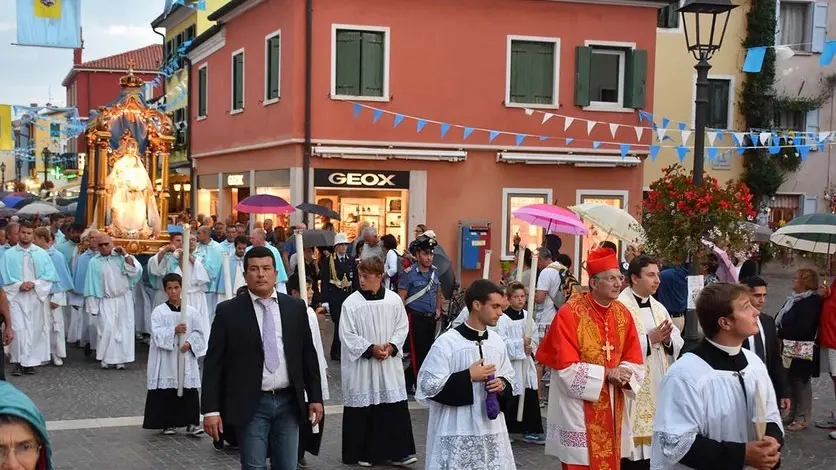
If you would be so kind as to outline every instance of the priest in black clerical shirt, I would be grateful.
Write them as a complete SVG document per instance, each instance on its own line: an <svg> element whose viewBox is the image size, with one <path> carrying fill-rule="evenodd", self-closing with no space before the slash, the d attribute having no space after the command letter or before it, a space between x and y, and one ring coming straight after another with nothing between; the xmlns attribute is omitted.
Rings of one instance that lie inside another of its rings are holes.
<svg viewBox="0 0 836 470"><path fill-rule="evenodd" d="M714 283L704 287L696 301L697 316L706 336L705 340L670 367L660 386L652 442L651 459L654 469L737 470L750 467L760 470L771 470L779 466L784 434L775 393L765 365L754 352L743 348L742 344L758 331L758 311L750 303L748 287L729 283Z"/></svg>
<svg viewBox="0 0 836 470"><path fill-rule="evenodd" d="M782 361L780 345L774 319L767 314L759 313L759 332L743 342L743 347L755 352L765 364L777 396L780 410L789 410L791 405L787 375ZM767 293L767 282L759 276L752 276L742 279L740 283L750 288L750 299L752 306L760 312L762 311Z"/></svg>

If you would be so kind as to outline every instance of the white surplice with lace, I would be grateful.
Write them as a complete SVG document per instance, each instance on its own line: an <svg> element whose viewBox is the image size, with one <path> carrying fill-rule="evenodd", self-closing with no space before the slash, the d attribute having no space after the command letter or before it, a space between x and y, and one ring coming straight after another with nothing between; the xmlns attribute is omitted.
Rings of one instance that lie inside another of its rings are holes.
<svg viewBox="0 0 836 470"><path fill-rule="evenodd" d="M342 358L341 363L343 402L344 406L358 408L381 404L404 402L407 398L404 372L402 364L402 350L409 328L406 312L401 297L389 290L385 290L384 298L380 300L367 300L359 291L350 295L342 305L339 330ZM379 345L392 343L398 350L397 355L381 361L374 358L364 358L363 355L371 345Z"/></svg>
<svg viewBox="0 0 836 470"><path fill-rule="evenodd" d="M176 389L178 385L179 335L175 334L175 328L180 322L182 312L172 310L166 302L155 308L151 315L151 344L149 350L147 369L147 390L164 389ZM185 341L190 344L190 350L185 353L185 370L184 389L199 389L201 385L198 359L206 354L207 343L203 320L196 309L189 307L187 319L187 329Z"/></svg>
<svg viewBox="0 0 836 470"><path fill-rule="evenodd" d="M485 382L471 382L473 398L473 404L468 406L446 406L431 399L441 392L451 375L467 369L481 357L477 342L468 340L455 329L451 329L436 339L420 370L417 381L416 400L430 408L426 449L426 469L466 470L475 469L508 470L517 469L503 414L491 421L486 414L486 397ZM512 390L505 390L506 394L519 395L518 384L502 338L494 331L489 331L487 339L483 340L481 345L485 364L496 365L496 377L505 378L512 386Z"/></svg>

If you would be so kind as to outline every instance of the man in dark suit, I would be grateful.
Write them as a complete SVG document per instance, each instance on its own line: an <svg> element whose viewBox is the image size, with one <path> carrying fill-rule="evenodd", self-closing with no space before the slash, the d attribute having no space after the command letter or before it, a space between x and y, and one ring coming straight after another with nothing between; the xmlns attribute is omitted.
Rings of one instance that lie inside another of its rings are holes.
<svg viewBox="0 0 836 470"><path fill-rule="evenodd" d="M317 425L324 416L318 362L304 302L275 291L276 274L274 255L266 247L254 247L245 254L243 262L248 291L218 305L204 364L202 407L205 431L218 442L226 422L235 428L240 449L241 469L265 469L268 452L274 470L296 470L300 426Z"/></svg>
<svg viewBox="0 0 836 470"><path fill-rule="evenodd" d="M757 354L765 364L774 387L780 410L789 410L791 403L786 371L783 366L777 331L773 317L766 314L760 313L759 318L759 333L752 336L743 343L743 347L751 350ZM751 276L740 280L741 284L748 286L750 290L750 302L761 313L767 295L767 282L759 276Z"/></svg>

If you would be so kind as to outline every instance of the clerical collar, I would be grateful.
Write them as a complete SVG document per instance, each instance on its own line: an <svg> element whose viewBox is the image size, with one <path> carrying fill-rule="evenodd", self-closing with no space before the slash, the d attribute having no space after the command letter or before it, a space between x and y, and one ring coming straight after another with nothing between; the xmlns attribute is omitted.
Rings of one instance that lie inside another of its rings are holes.
<svg viewBox="0 0 836 470"><path fill-rule="evenodd" d="M731 354L729 353L736 348L730 347L722 346L708 339L704 339L697 347L687 354L694 354L708 364L712 369L717 370L733 372L742 372L748 365L748 361L746 355L740 353L740 347L737 348L737 353Z"/></svg>
<svg viewBox="0 0 836 470"><path fill-rule="evenodd" d="M454 329L461 334L466 340L477 342L486 340L488 337L488 330L480 331L473 328L465 321Z"/></svg>
<svg viewBox="0 0 836 470"><path fill-rule="evenodd" d="M742 345L737 347L731 346L724 346L717 343L707 338L706 337L706 341L718 349L724 352L730 356L734 356L740 353L741 349L742 349Z"/></svg>
<svg viewBox="0 0 836 470"><path fill-rule="evenodd" d="M165 302L169 309L176 312L180 312L181 310L181 306L175 306L168 301Z"/></svg>
<svg viewBox="0 0 836 470"><path fill-rule="evenodd" d="M516 310L513 308L509 306L508 308L503 311L503 314L507 316L512 320L520 320L524 318L523 310Z"/></svg>
<svg viewBox="0 0 836 470"><path fill-rule="evenodd" d="M361 295L368 301L383 300L385 296L385 292L386 292L385 288L381 285L377 292L375 292L364 290L360 290Z"/></svg>
<svg viewBox="0 0 836 470"><path fill-rule="evenodd" d="M630 287L631 292L639 307L640 308L650 307L650 297L644 298L640 296L631 288Z"/></svg>

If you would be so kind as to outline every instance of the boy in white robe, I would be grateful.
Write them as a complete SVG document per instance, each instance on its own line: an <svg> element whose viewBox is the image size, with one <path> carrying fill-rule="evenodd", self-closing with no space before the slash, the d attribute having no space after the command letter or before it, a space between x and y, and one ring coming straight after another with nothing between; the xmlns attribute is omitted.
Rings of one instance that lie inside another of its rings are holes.
<svg viewBox="0 0 836 470"><path fill-rule="evenodd" d="M685 354L671 366L661 383L657 404L651 452L651 468L655 470L675 470L686 469L707 470L774 469L779 465L784 433L773 387L765 365L753 352L742 348L743 342L758 331L758 311L751 305L747 286L717 282L704 287L696 300L697 316L706 337L697 348Z"/></svg>
<svg viewBox="0 0 836 470"><path fill-rule="evenodd" d="M629 395L625 397L625 409L632 427L633 445L630 455L624 455L621 462L622 470L644 470L650 468L651 443L656 402L661 381L671 364L678 358L684 342L678 329L674 324L665 307L653 297L660 284L659 267L656 261L644 254L632 259L627 268L629 287L623 290L618 299L631 313L639 335L639 341L645 361L644 365L645 373L641 387L635 397Z"/></svg>
<svg viewBox="0 0 836 470"><path fill-rule="evenodd" d="M52 261L56 273L57 281L53 283L49 297L50 346L53 364L59 367L63 365L63 358L67 357L66 350L65 321L64 310L68 300L68 292L72 290L73 284L67 263L62 253L55 248L52 232L46 227L40 227L34 231L34 243L46 251Z"/></svg>
<svg viewBox="0 0 836 470"><path fill-rule="evenodd" d="M97 321L98 343L96 357L101 363L102 369L107 369L113 363L119 371L125 369L125 364L135 361L134 303L133 286L141 280L142 268L139 262L131 255L126 255L122 247L114 248L110 236L103 235L98 238L100 252L91 260L87 270L85 285L85 309L95 316Z"/></svg>
<svg viewBox="0 0 836 470"><path fill-rule="evenodd" d="M164 435L174 435L177 428L186 428L186 433L192 436L200 436L205 432L200 426L199 391L201 384L198 359L206 354L207 343L200 314L190 306L188 307L187 322L181 324L182 277L178 274L170 273L163 277L162 281L168 296L168 301L156 307L152 313L152 329L147 370L147 393L143 425L144 429L162 430ZM178 381L178 363L180 354L185 354L185 371L182 397L177 397ZM180 349L180 338L185 334L185 342Z"/></svg>
<svg viewBox="0 0 836 470"><path fill-rule="evenodd" d="M0 260L0 275L10 306L11 327L15 336L9 347L13 368L12 375L19 376L24 374L31 375L35 373L35 368L50 360L50 334L51 330L49 298L53 283L57 281L57 277L52 260L44 250L33 244L34 229L31 224L25 223L20 226L20 238L19 243L7 250Z"/></svg>
<svg viewBox="0 0 836 470"><path fill-rule="evenodd" d="M525 287L519 282L514 281L506 287L505 294L508 304L494 329L504 341L509 359L513 368L516 381L514 390L524 390L522 422L517 420L520 394L515 394L512 399L506 400L506 407L504 411L506 426L510 435L518 434L524 442L541 445L545 445L545 439L541 413L539 405L537 372L533 357L537 342L530 336L525 336L525 329L529 314L524 308L526 297Z"/></svg>
<svg viewBox="0 0 836 470"><path fill-rule="evenodd" d="M330 396L326 371L328 366L325 358L318 318L316 311L311 307L313 294L311 277L306 279L307 305L307 313L313 341L317 354L319 365L321 389L323 400L328 400ZM308 452L314 455L319 455L324 423L324 418L318 425L316 433L311 426L306 426L300 430L299 449L299 467L305 468L307 464L304 454ZM299 274L293 274L287 282L292 296L302 298L299 289Z"/></svg>
<svg viewBox="0 0 836 470"><path fill-rule="evenodd" d="M493 395L500 401L522 391L516 388L517 381L503 341L500 336L488 328L496 325L502 313L503 291L489 280L477 280L466 290L465 299L470 314L465 323L443 334L436 339L418 374L416 400L430 408L426 452L428 469L470 470L475 469L516 470L513 452L502 413L488 417L487 410L493 408L486 400Z"/></svg>
<svg viewBox="0 0 836 470"><path fill-rule="evenodd" d="M367 468L379 462L402 467L416 463L414 440L408 406L406 386L402 363L402 350L409 328L406 312L402 300L397 294L383 286L384 263L380 257L368 257L358 264L360 289L349 296L342 305L339 329L341 344L341 371L344 408L343 421L342 460L344 464L356 464Z"/></svg>

